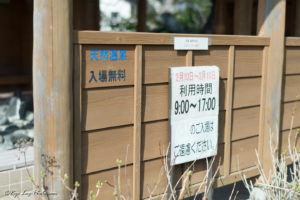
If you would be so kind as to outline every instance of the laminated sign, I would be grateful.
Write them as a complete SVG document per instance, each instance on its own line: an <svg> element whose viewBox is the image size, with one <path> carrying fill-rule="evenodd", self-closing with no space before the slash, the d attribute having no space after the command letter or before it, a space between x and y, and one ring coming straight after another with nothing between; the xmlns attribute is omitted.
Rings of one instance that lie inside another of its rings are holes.
<svg viewBox="0 0 300 200"><path fill-rule="evenodd" d="M170 93L169 106L171 149L171 165L174 165L213 156L217 154L218 138L218 125L219 103L219 68L216 66L199 66L195 67L175 67L169 68L169 74L170 82L169 89Z"/></svg>

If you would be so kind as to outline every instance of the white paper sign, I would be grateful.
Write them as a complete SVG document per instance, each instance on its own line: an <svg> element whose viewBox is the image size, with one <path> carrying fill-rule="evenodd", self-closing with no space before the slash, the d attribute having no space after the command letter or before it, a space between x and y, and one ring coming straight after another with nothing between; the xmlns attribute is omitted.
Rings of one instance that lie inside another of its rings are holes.
<svg viewBox="0 0 300 200"><path fill-rule="evenodd" d="M215 66L199 66L197 67L177 67L169 68L169 75L170 81L169 90L171 93L169 101L169 110L171 139L171 165L174 165L189 162L195 160L213 156L217 154L218 138L218 125L219 103L219 68Z"/></svg>
<svg viewBox="0 0 300 200"><path fill-rule="evenodd" d="M174 37L174 49L177 50L208 50L209 40L208 38L192 37Z"/></svg>

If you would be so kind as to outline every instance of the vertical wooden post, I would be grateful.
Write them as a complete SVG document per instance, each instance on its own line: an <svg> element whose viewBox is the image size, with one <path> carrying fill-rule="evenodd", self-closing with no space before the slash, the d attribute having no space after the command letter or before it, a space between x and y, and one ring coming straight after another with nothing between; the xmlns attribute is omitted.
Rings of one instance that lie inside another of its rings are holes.
<svg viewBox="0 0 300 200"><path fill-rule="evenodd" d="M147 0L138 0L138 18L137 31L140 32L146 32L146 27L147 11Z"/></svg>
<svg viewBox="0 0 300 200"><path fill-rule="evenodd" d="M271 140L278 153L278 146L280 123L280 116L282 84L282 79L284 56L284 46L285 20L286 0L260 0L258 10L258 28L257 28L259 36L266 36L270 37L270 41L269 54L267 64L266 88L265 105L265 118L264 116L265 124L263 142L263 149L264 147L262 158L263 166L267 175L272 168L270 145Z"/></svg>
<svg viewBox="0 0 300 200"><path fill-rule="evenodd" d="M140 182L141 160L141 121L142 99L142 45L137 45L135 51L135 59L134 92L134 130L133 139L134 137L133 146L134 144L133 153L133 158L134 162L133 163L133 199L140 199Z"/></svg>
<svg viewBox="0 0 300 200"><path fill-rule="evenodd" d="M35 180L40 182L41 171L45 171L45 167L42 161L41 155L44 154L55 157L55 160L59 163L61 172L69 174L70 179L65 183L69 186L72 186L73 167L72 158L72 144L73 109L72 100L73 95L72 80L73 73L72 68L72 0L36 0L34 3L34 32L33 65L34 114L35 122L34 130L35 134L35 139L34 143L35 149ZM50 168L55 172L52 178L49 173L45 183L48 187L48 191L52 191L58 194L52 198L64 199L68 199L68 193L64 186L58 173L58 168Z"/></svg>
<svg viewBox="0 0 300 200"><path fill-rule="evenodd" d="M253 4L253 0L235 0L234 9L234 34L237 35L249 35L251 34L252 22L252 14Z"/></svg>
<svg viewBox="0 0 300 200"><path fill-rule="evenodd" d="M225 136L225 142L224 163L224 171L226 177L230 174L231 156L231 140L232 120L232 113L233 95L234 67L235 53L235 49L234 45L229 47L228 60L228 66L227 81L227 85L226 92L227 90L226 103L226 109Z"/></svg>

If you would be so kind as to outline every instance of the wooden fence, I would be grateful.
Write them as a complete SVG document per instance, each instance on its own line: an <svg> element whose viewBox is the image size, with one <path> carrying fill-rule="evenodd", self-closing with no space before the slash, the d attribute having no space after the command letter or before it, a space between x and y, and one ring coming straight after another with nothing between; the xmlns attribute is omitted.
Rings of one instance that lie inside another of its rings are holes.
<svg viewBox="0 0 300 200"><path fill-rule="evenodd" d="M255 148L262 155L266 146L263 141L263 131L266 87L266 72L270 39L266 37L242 36L194 35L170 34L132 33L117 33L82 31L74 33L74 113L75 133L74 140L74 161L75 179L81 182L81 197L86 197L90 190L96 191L95 185L98 180L108 180L111 184L115 183L118 170L116 159L122 159L121 173L122 191L129 194L135 199L147 197L157 182L163 162L163 153L168 145L168 67L187 66L215 65L220 68L220 88L219 143L217 161L220 160L220 167L219 178L216 183L217 187L240 180L240 171L244 172L247 177L257 176ZM288 38L286 44L286 62L283 79L282 126L281 142L282 148L286 148L291 110L296 100L296 95L300 93L300 39ZM173 45L173 36L200 37L208 37L212 41L208 51L175 51ZM196 162L193 175L191 179L191 191L195 190L205 174L206 168L204 159ZM113 199L113 188L105 184L101 192L101 199ZM164 174L154 195L161 194L166 187L166 180ZM175 167L175 180L183 173L187 165L180 165ZM300 126L300 120L294 124L295 129ZM300 111L296 116L300 118Z"/></svg>

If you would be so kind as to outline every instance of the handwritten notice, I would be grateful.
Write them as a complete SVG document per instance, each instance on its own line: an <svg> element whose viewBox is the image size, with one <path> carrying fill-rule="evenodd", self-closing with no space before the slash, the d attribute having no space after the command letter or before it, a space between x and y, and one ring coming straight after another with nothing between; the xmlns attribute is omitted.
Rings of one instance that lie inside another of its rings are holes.
<svg viewBox="0 0 300 200"><path fill-rule="evenodd" d="M171 165L175 165L213 156L217 154L218 138L218 125L219 103L219 68L215 66L201 66L197 67L177 67L169 68L169 73L170 81L169 90L171 93L169 101L170 102L169 109L171 140Z"/></svg>
<svg viewBox="0 0 300 200"><path fill-rule="evenodd" d="M174 37L174 49L177 50L208 50L209 40L208 38L192 37Z"/></svg>

